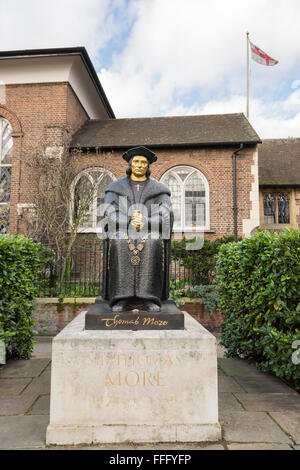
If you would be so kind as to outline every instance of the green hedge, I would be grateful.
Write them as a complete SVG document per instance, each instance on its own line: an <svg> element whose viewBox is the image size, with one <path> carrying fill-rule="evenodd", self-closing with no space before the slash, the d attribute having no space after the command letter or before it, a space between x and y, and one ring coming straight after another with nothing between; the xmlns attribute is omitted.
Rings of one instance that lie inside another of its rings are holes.
<svg viewBox="0 0 300 470"><path fill-rule="evenodd" d="M239 356L255 360L259 368L265 371L272 371L278 376L285 379L298 389L300 388L300 365L293 362L292 357L295 352L292 346L293 342L300 339L300 232L290 229L278 234L264 231L242 241L225 245L220 248L217 263L217 274L216 279L219 295L219 309L225 320L221 328L222 336L221 342L227 348L229 356Z"/></svg>
<svg viewBox="0 0 300 470"><path fill-rule="evenodd" d="M172 240L171 245L171 255L173 259L177 260L181 259L184 267L191 271L192 275L192 281L193 285L209 285L214 283L216 262L219 249L222 245L234 241L234 235L229 235L218 238L214 240L204 239L203 241L203 245L200 250L188 250L187 245L196 241L196 238L188 240L184 237L181 241ZM178 288L182 287L177 285Z"/></svg>
<svg viewBox="0 0 300 470"><path fill-rule="evenodd" d="M40 244L37 244L21 235L10 236L4 235L0 235L0 340L5 342L7 358L29 358L31 354L34 344L34 331L33 329L34 321L31 315L33 306L33 302L36 292L35 281L42 263L43 263L43 250Z"/></svg>

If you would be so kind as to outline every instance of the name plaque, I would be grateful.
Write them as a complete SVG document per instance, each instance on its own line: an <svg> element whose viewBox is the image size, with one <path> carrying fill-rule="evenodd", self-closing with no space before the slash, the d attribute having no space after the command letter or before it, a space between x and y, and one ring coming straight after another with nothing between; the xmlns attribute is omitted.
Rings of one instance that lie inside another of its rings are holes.
<svg viewBox="0 0 300 470"><path fill-rule="evenodd" d="M85 329L90 330L173 330L184 329L184 314L176 306L173 301L169 300L165 302L162 302L161 312L151 312L136 310L126 312L118 313L113 312L109 306L108 303L98 298L95 303L86 314L85 319Z"/></svg>

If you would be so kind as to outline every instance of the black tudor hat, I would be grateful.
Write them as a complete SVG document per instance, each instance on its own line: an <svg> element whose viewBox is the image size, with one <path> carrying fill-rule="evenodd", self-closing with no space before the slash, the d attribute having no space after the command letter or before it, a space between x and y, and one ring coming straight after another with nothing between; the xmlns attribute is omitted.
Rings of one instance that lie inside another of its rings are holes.
<svg viewBox="0 0 300 470"><path fill-rule="evenodd" d="M135 156L144 156L148 159L149 163L150 164L156 161L157 157L152 151L147 148L143 146L138 146L140 147L135 147L130 149L126 152L123 154L122 158L128 162Z"/></svg>

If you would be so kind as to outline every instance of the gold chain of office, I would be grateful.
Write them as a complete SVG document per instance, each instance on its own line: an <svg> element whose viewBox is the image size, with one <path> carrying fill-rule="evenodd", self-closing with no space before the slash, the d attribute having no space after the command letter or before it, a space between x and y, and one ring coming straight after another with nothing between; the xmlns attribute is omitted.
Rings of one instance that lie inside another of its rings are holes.
<svg viewBox="0 0 300 470"><path fill-rule="evenodd" d="M133 253L133 255L130 260L131 264L135 266L138 266L140 262L140 258L138 255L143 249L146 241L147 239L150 235L150 233L149 233L143 237L136 247L134 243L127 234L123 232L124 238L126 239L128 246L129 250Z"/></svg>

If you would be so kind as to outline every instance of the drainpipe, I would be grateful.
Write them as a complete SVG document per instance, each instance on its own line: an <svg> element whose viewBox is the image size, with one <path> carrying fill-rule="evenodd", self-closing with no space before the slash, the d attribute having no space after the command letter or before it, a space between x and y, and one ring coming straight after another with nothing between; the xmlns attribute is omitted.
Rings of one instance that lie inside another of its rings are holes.
<svg viewBox="0 0 300 470"><path fill-rule="evenodd" d="M234 227L234 238L236 242L238 238L237 217L237 189L236 178L237 174L236 167L236 157L237 153L241 151L243 149L244 145L245 144L241 143L239 149L235 150L232 155L233 173L233 207Z"/></svg>

